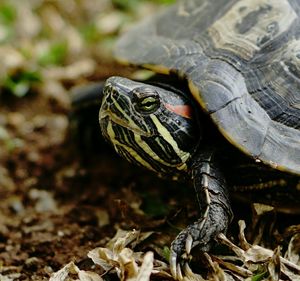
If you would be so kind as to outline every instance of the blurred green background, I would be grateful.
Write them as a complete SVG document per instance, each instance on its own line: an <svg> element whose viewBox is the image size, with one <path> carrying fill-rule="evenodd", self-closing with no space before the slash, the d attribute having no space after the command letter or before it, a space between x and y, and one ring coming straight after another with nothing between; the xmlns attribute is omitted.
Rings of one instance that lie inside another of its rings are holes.
<svg viewBox="0 0 300 281"><path fill-rule="evenodd" d="M79 79L89 76L96 72L98 65L111 60L111 51L115 40L119 33L124 31L138 20L157 11L158 6L167 5L175 0L156 0L152 1L140 0L100 0L96 1L84 0L21 0L2 0L0 4L0 77L1 91L9 92L20 97L24 96L33 88L38 91L54 91L63 90L62 81L72 85Z"/></svg>

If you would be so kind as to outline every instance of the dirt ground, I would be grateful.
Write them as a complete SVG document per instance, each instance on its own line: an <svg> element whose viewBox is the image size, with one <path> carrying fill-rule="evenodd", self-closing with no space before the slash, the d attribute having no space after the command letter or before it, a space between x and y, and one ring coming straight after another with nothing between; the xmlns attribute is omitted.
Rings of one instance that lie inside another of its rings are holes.
<svg viewBox="0 0 300 281"><path fill-rule="evenodd" d="M184 184L161 180L147 171L132 166L118 157L102 139L98 127L90 133L76 130L77 119L72 114L70 93L72 87L94 81L101 81L112 75L144 75L134 69L126 68L115 63L109 54L112 39L120 30L120 11L114 9L105 1L99 1L100 8L104 2L108 5L98 20L102 28L95 38L104 37L102 44L95 46L93 28L87 32L91 38L87 47L81 45L74 30L69 28L78 22L73 18L81 11L83 19L95 14L92 7L81 1L78 10L71 11L58 1L33 1L38 17L30 13L32 7L18 7L18 16L14 23L14 27L22 25L21 15L27 15L26 19L35 22L34 26L56 19L49 32L51 40L63 26L59 36L63 37L66 30L73 43L63 62L53 62L53 52L44 58L49 64L40 64L38 70L41 77L37 83L31 83L25 92L23 83L19 88L3 81L0 96L0 281L21 280L123 280L172 280L168 266L169 247L172 240L183 227L197 217L197 208L192 188ZM210 256L195 252L191 266L194 271L211 280L280 280L300 280L300 223L299 216L277 214L270 206L239 203L234 200L235 219L227 236L230 240L221 237L220 245ZM27 42L23 37L15 48L10 40L0 47L0 57L5 57L6 68L1 69L3 75L17 79L29 71L36 59L32 54L18 59L24 48L45 48L37 45L42 39L36 35L31 35ZM243 223L237 224L240 219L246 220L248 245L243 236ZM189 280L203 280L199 275L191 275ZM145 9L155 10L151 5L140 9L139 13L143 14ZM114 28L106 24L109 19L114 23ZM70 5L75 5L75 1L65 1ZM3 12L0 4L0 19ZM30 27L28 33L34 32Z"/></svg>

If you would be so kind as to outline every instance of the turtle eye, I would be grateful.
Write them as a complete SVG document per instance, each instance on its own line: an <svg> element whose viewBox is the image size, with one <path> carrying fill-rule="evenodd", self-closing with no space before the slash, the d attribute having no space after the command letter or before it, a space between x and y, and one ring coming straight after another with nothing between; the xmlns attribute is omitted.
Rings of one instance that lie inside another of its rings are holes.
<svg viewBox="0 0 300 281"><path fill-rule="evenodd" d="M143 92L138 91L140 92L135 91L135 102L134 102L136 110L141 113L145 114L149 114L152 113L158 109L160 105L160 100L158 95L156 91L151 90L150 92L148 88L145 92L145 88Z"/></svg>
<svg viewBox="0 0 300 281"><path fill-rule="evenodd" d="M137 103L137 108L140 112L145 113L151 113L156 110L159 106L159 99L158 101L157 97L150 96L142 99Z"/></svg>

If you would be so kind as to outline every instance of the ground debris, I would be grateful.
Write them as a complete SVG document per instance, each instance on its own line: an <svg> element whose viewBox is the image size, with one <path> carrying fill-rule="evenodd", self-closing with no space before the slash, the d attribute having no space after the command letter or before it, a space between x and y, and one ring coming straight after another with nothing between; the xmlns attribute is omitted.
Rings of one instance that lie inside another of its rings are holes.
<svg viewBox="0 0 300 281"><path fill-rule="evenodd" d="M75 262L70 262L62 268L62 269L55 273L53 275L49 280L50 281L70 281L74 280L74 281L79 279L81 281L99 281L103 280L98 274L91 272L81 270L73 263ZM73 275L73 277L70 276Z"/></svg>
<svg viewBox="0 0 300 281"><path fill-rule="evenodd" d="M110 59L113 42L120 30L124 30L138 17L142 18L156 10L158 1L64 0L34 0L30 1L2 0L0 4L0 78L0 199L0 281L27 280L33 281L94 280L172 280L168 266L168 246L179 230L173 223L173 214L178 212L185 226L187 220L196 218L196 208L190 206L193 196L188 188L173 189L171 183L158 180L147 172L131 166L107 151L107 147L100 143L92 144L92 153L87 156L72 137L68 136L70 107L70 89L75 85L83 85L95 81L101 81L112 75L130 76L136 79L144 79L153 73L121 67ZM255 205L256 214L251 225L250 211L242 214L248 218L247 227L258 226L259 234L251 235L255 238L246 240L243 227L238 240L236 233L230 235L230 240L221 237L226 248L233 250L225 255L214 254L204 255L206 262L203 268L197 263L185 268L184 280L257 280L300 280L300 225L294 225L284 231L285 227L275 231L274 251L268 250L263 233L270 224L259 227L261 215L275 221L274 211L271 207ZM126 3L133 3L130 11L126 10ZM274 236L268 236L268 244L274 240ZM123 8L115 9L122 2ZM289 225L295 224L294 216Z"/></svg>
<svg viewBox="0 0 300 281"><path fill-rule="evenodd" d="M243 267L231 265L236 273L246 273L250 281L253 276L255 276L255 272L259 271L272 280L281 280L279 276L293 276L293 279L289 280L300 280L300 269L299 258L296 263L289 259L287 254L283 257L280 252L280 248L278 247L273 251L257 245L252 245L247 242L244 233L246 226L244 221L239 221L240 233L239 237L241 247L239 247L233 243L222 234L218 235L218 241L229 247L243 264ZM243 276L241 277L247 277L243 274L240 274ZM291 244L293 239L292 239L290 243ZM299 253L300 248L298 248ZM229 265L226 263L227 267ZM289 250L286 252L289 253Z"/></svg>
<svg viewBox="0 0 300 281"><path fill-rule="evenodd" d="M120 280L125 280L134 281L132 280L146 281L150 280L151 274L158 274L160 277L171 278L167 264L163 262L154 260L154 254L150 251L145 253L141 252L136 252L127 246L135 246L144 240L152 234L151 232L142 233L136 230L130 231L126 231L119 229L114 237L107 243L107 247L99 247L92 250L87 254L89 258L91 258L93 262L103 268L105 271L104 275L107 273L115 272ZM78 272L77 267L75 268L73 263L70 263L53 275L51 281L60 280L66 280L64 279L52 279L55 277L60 276L66 279L67 273L72 273L74 270ZM102 280L100 275L98 274L99 280Z"/></svg>
<svg viewBox="0 0 300 281"><path fill-rule="evenodd" d="M291 254L291 250L289 249L283 258L281 254L279 246L273 251L257 245L253 245L247 242L244 234L245 228L245 223L242 221L238 222L240 227L239 246L233 243L223 234L219 235L218 240L220 243L226 245L232 254L225 256L220 256L206 253L202 254L206 262L207 274L195 274L188 265L185 265L183 274L181 279L187 281L199 281L212 280L217 281L250 280L300 280L300 272L299 259L294 263L288 256L295 260L296 253ZM150 236L151 232L142 233L136 230L130 231L126 231L119 229L114 237L108 242L106 247L99 247L89 251L87 255L95 264L100 266L105 271L101 276L114 273L117 275L119 280L151 280L151 277L158 276L166 280L173 280L170 273L168 264L154 257L153 252L135 252L134 247ZM298 236L292 238L290 242L290 248L292 244L296 242Z"/></svg>

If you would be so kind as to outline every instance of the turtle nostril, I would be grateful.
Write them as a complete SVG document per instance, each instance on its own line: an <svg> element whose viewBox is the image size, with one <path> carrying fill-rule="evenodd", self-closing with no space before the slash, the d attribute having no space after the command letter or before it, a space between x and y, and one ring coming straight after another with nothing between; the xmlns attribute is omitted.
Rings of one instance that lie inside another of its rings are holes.
<svg viewBox="0 0 300 281"><path fill-rule="evenodd" d="M104 93L106 97L116 98L118 97L118 93L116 89L110 84L108 85L104 88Z"/></svg>
<svg viewBox="0 0 300 281"><path fill-rule="evenodd" d="M112 97L116 97L115 90L114 92L113 87L110 92L110 96Z"/></svg>
<svg viewBox="0 0 300 281"><path fill-rule="evenodd" d="M106 94L110 94L111 90L112 92L112 88L111 84L109 84L107 83L104 88L104 93Z"/></svg>

